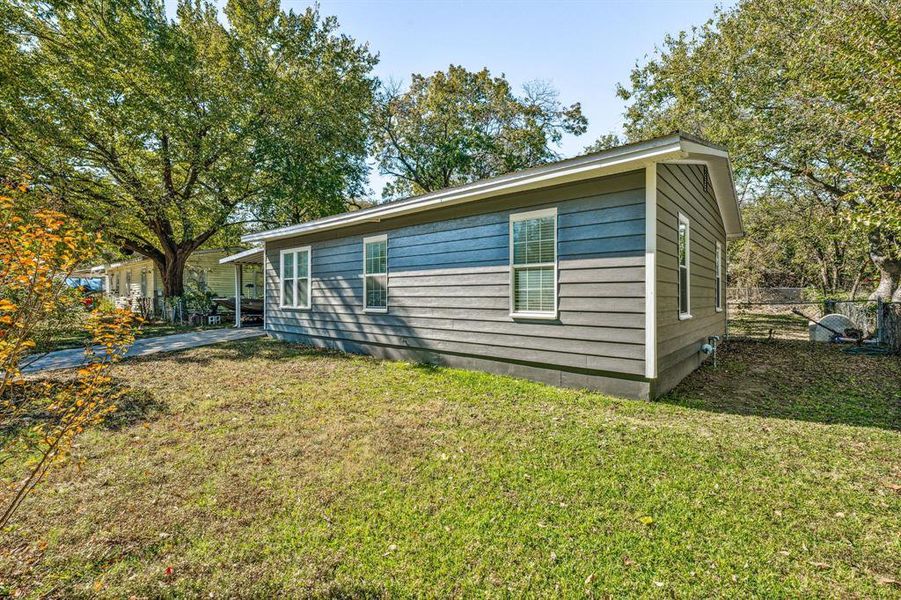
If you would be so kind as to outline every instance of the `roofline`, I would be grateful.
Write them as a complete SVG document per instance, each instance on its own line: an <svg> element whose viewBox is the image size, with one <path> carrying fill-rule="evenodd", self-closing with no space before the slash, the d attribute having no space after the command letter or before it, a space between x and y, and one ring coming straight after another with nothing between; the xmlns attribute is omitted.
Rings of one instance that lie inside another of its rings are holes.
<svg viewBox="0 0 901 600"><path fill-rule="evenodd" d="M152 259L140 253L136 253L136 256L121 261L110 263L103 263L84 267L72 272L74 273L91 272L97 270L105 270L114 269ZM226 253L239 247L237 246L229 246L220 248L201 248L191 253L191 257L199 254L220 253Z"/></svg>
<svg viewBox="0 0 901 600"><path fill-rule="evenodd" d="M737 214L737 206L727 152L724 148L680 131L669 135L629 144L618 147L467 184L401 200L382 204L362 210L344 213L307 222L242 236L242 242L260 242L277 240L347 227L364 223L380 222L385 219L408 215L505 194L530 190L643 168L647 163L702 157L724 164L729 175L719 178L722 182L719 191L729 197L719 201L721 210L731 204ZM730 236L740 237L742 233L739 216L737 229L726 227Z"/></svg>
<svg viewBox="0 0 901 600"><path fill-rule="evenodd" d="M253 256L258 253L262 255L264 252L264 248L260 246L245 250L235 254L221 258L218 262L221 264L237 263L242 262L242 260Z"/></svg>

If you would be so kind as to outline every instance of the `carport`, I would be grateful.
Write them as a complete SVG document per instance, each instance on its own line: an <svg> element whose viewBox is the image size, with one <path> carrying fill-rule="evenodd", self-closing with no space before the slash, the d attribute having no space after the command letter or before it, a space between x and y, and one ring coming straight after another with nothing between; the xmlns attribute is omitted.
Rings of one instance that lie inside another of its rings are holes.
<svg viewBox="0 0 901 600"><path fill-rule="evenodd" d="M235 271L235 300L234 304L235 322L235 327L240 329L242 316L242 305L247 303L243 298L243 287L244 265L253 265L262 267L264 255L264 249L261 247L255 247L220 259L219 264L233 264ZM263 287L265 288L265 277ZM265 300L265 291L263 296ZM265 320L265 313L263 317Z"/></svg>

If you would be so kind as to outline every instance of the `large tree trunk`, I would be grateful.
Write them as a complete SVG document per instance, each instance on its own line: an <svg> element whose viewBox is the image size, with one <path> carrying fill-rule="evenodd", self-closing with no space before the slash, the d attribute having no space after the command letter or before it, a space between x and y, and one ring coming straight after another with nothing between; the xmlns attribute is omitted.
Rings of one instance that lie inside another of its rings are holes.
<svg viewBox="0 0 901 600"><path fill-rule="evenodd" d="M878 287L870 296L870 300L880 299L884 301L901 301L901 248L899 248L899 241L894 232L887 232L883 230L877 229L870 233L869 237L870 247L870 258L879 271L880 279Z"/></svg>
<svg viewBox="0 0 901 600"><path fill-rule="evenodd" d="M875 251L871 251L870 257L880 273L880 281L878 287L869 297L870 300L882 299L884 301L892 301L894 296L895 301L901 301L901 260L877 254Z"/></svg>
<svg viewBox="0 0 901 600"><path fill-rule="evenodd" d="M172 256L167 256L163 263L158 265L162 277L163 289L163 295L167 298L184 296L184 272L188 255L179 252Z"/></svg>

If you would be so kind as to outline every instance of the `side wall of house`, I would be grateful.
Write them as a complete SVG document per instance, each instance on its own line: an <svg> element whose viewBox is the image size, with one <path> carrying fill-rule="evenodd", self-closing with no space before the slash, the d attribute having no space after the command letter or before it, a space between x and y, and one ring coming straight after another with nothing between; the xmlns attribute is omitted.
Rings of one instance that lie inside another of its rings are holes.
<svg viewBox="0 0 901 600"><path fill-rule="evenodd" d="M726 239L724 226L711 185L705 183L705 167L699 165L659 164L657 168L657 336L658 376L654 395L665 393L701 364L706 357L700 350L709 336L725 334L726 312L715 309L715 250L717 240L723 247L723 278L726 270ZM677 237L679 213L687 216L690 222L690 319L679 320Z"/></svg>
<svg viewBox="0 0 901 600"><path fill-rule="evenodd" d="M426 223L422 215L266 243L266 329L276 337L354 352L512 374L564 386L589 387L620 395L647 398L650 387L644 376L644 173L640 171L553 188L517 194L431 212ZM513 319L510 314L509 219L511 213L555 206L558 212L558 319L546 321ZM312 246L312 308L308 310L280 308L278 271L281 249ZM363 312L362 237L385 233L388 239L388 313L376 314Z"/></svg>
<svg viewBox="0 0 901 600"><path fill-rule="evenodd" d="M225 265L219 264L219 259L225 257L229 252L213 252L195 253L188 259L184 277L185 283L203 281L208 289L217 297L233 297L235 293L235 283L234 266L230 264Z"/></svg>
<svg viewBox="0 0 901 600"><path fill-rule="evenodd" d="M147 289L152 290L154 278L153 273L153 263L149 260L137 260L108 270L111 287L109 291L110 296L116 298L123 298L142 297L141 274L145 273Z"/></svg>

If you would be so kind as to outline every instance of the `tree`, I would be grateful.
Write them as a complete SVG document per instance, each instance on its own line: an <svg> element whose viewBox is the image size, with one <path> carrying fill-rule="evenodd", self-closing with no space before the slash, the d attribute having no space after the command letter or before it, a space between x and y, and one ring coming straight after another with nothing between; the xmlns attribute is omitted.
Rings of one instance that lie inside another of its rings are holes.
<svg viewBox="0 0 901 600"><path fill-rule="evenodd" d="M632 71L629 87L620 86L620 96L629 102L626 115L626 134L633 139L685 129L728 146L738 175L753 190L791 189L796 196L839 215L868 241L871 256L882 277L876 296L901 298L901 95L901 72L898 68L901 33L901 5L891 0L852 0L824 3L813 0L745 0L733 9L721 11L701 28L668 37L652 59ZM809 224L798 221L801 230Z"/></svg>
<svg viewBox="0 0 901 600"><path fill-rule="evenodd" d="M408 91L400 92L396 86L383 89L378 99L375 117L373 121L376 158L381 172L395 178L383 191L384 197L397 197L428 192L545 163L558 157L554 149L565 133L580 135L588 128L579 103L564 107L559 101L557 92L543 82L525 85L523 96L517 96L504 76L493 77L487 69L472 73L463 67L451 65L446 72L437 72L428 77L414 74Z"/></svg>
<svg viewBox="0 0 901 600"><path fill-rule="evenodd" d="M251 223L274 225L313 218L343 210L345 198L359 194L366 171L367 112L376 86L370 74L375 61L366 47L337 32L337 22L311 8L300 14L279 11L277 0L230 0L224 9L229 25L221 24L214 5L181 0L174 21L166 18L162 0L88 1L82 2L20 0L0 7L2 29L0 59L0 166L18 180L25 171L34 174L33 185L50 189L60 200L60 209L94 227L120 249L149 256L161 272L165 296L182 296L184 266L191 253L223 232Z"/></svg>
<svg viewBox="0 0 901 600"><path fill-rule="evenodd" d="M745 237L730 244L729 251L730 278L733 285L740 287L816 287L825 296L836 297L839 292L850 290L856 292L864 276L869 275L872 268L867 255L866 240L850 230L840 217L826 207L804 195L793 195L789 190L782 193L764 193L743 208Z"/></svg>
<svg viewBox="0 0 901 600"><path fill-rule="evenodd" d="M22 379L20 370L23 360L33 348L36 331L61 310L79 310L79 298L67 293L66 279L84 258L90 258L97 250L97 237L87 234L79 224L54 211L28 208L24 188L12 192L20 202L16 203L10 195L0 194L0 464L4 467L0 490L0 530L6 525L25 499L43 479L53 464L66 456L76 436L88 426L101 422L112 410L119 393L108 374L109 367L123 355L134 338L133 328L136 318L130 311L120 310L107 314L95 311L87 321L87 328L99 352L93 346L86 351L86 362L73 378L48 384Z"/></svg>
<svg viewBox="0 0 901 600"><path fill-rule="evenodd" d="M618 134L611 133L601 135L594 143L584 148L584 152L589 153L599 152L623 145L625 143Z"/></svg>

